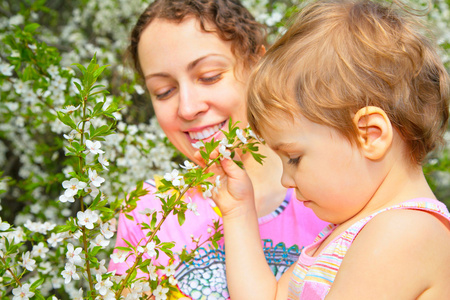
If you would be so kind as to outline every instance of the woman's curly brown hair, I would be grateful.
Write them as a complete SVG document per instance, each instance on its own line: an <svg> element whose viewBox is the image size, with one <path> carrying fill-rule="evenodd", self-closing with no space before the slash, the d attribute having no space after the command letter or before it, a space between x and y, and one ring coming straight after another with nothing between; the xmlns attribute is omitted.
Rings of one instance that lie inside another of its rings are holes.
<svg viewBox="0 0 450 300"><path fill-rule="evenodd" d="M145 29L153 20L157 18L170 20L176 22L180 22L186 17L195 17L200 23L202 29L206 32L215 32L222 40L231 42L231 50L238 60L243 63L244 67L250 67L258 61L260 48L265 44L266 34L265 28L262 24L258 23L246 8L237 0L156 0L146 8L139 18L131 33L131 39L128 51L134 66L139 75L143 76L138 55L138 46L142 33ZM205 26L206 23L214 25L214 30L207 30Z"/></svg>

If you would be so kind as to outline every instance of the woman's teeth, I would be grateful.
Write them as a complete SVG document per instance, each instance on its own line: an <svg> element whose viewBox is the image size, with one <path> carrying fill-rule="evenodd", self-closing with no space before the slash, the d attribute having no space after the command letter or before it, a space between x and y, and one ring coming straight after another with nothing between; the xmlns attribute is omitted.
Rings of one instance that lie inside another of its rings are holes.
<svg viewBox="0 0 450 300"><path fill-rule="evenodd" d="M189 135L191 139L200 140L206 139L210 137L219 131L224 124L226 122L223 122L223 123L206 128L201 131L195 132L189 132Z"/></svg>

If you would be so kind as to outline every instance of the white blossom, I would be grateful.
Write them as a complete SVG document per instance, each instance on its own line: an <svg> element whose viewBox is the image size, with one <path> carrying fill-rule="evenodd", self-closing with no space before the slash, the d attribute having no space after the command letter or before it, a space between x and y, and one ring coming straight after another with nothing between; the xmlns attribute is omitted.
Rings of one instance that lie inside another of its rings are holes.
<svg viewBox="0 0 450 300"><path fill-rule="evenodd" d="M137 251L141 253L145 252L151 257L155 257L157 253L156 252L155 250L156 244L155 242L151 241L145 247L139 246L137 247Z"/></svg>
<svg viewBox="0 0 450 300"><path fill-rule="evenodd" d="M49 274L52 269L52 264L51 266L50 262L47 261L45 262L40 263L38 268L40 272L40 273L45 274Z"/></svg>
<svg viewBox="0 0 450 300"><path fill-rule="evenodd" d="M178 281L174 276L170 276L169 279L169 284L173 286L177 285Z"/></svg>
<svg viewBox="0 0 450 300"><path fill-rule="evenodd" d="M221 160L222 159L231 159L231 152L227 149L225 145L220 145L219 148L219 153L222 154Z"/></svg>
<svg viewBox="0 0 450 300"><path fill-rule="evenodd" d="M39 256L39 257L44 259L45 258L47 253L49 250L45 245L43 242L39 242L39 244L38 245L34 245L31 252L32 257L36 257Z"/></svg>
<svg viewBox="0 0 450 300"><path fill-rule="evenodd" d="M59 110L60 112L67 113L71 113L79 109L80 107L80 105L76 106L76 107L72 105L69 105L64 108Z"/></svg>
<svg viewBox="0 0 450 300"><path fill-rule="evenodd" d="M201 141L199 141L195 143L190 144L193 145L191 146L197 149L200 149L204 147L204 143Z"/></svg>
<svg viewBox="0 0 450 300"><path fill-rule="evenodd" d="M78 191L79 190L84 189L87 185L85 182L81 181L80 182L77 178L73 178L69 180L71 181L63 181L62 186L66 189L64 193L65 196L68 197L72 197L76 195Z"/></svg>
<svg viewBox="0 0 450 300"><path fill-rule="evenodd" d="M95 273L101 275L106 273L107 272L107 268L105 267L106 261L107 260L103 259L99 262L99 267L95 269Z"/></svg>
<svg viewBox="0 0 450 300"><path fill-rule="evenodd" d="M149 279L152 281L154 281L158 279L158 276L156 272L156 266L150 263L147 267L148 272L149 276Z"/></svg>
<svg viewBox="0 0 450 300"><path fill-rule="evenodd" d="M167 299L167 293L169 290L168 288L164 288L160 285L158 285L158 287L154 290L153 295L155 296L155 300L163 300Z"/></svg>
<svg viewBox="0 0 450 300"><path fill-rule="evenodd" d="M68 140L71 141L75 139L75 137L79 135L79 132L75 130L73 130L67 135L68 134L63 134L63 137Z"/></svg>
<svg viewBox="0 0 450 300"><path fill-rule="evenodd" d="M52 76L50 77L54 77L59 76L59 70L58 66L54 65L51 65L51 66L47 68L47 72Z"/></svg>
<svg viewBox="0 0 450 300"><path fill-rule="evenodd" d="M9 229L11 225L9 223L2 221L1 216L0 218L0 231L4 231Z"/></svg>
<svg viewBox="0 0 450 300"><path fill-rule="evenodd" d="M59 201L63 203L68 202L74 203L75 201L74 197L72 196L67 197L65 194L62 194L61 196L60 194Z"/></svg>
<svg viewBox="0 0 450 300"><path fill-rule="evenodd" d="M110 288L111 286L112 288L113 284L110 280L110 278L108 278L104 280L102 280L102 275L98 274L96 274L97 283L95 284L95 288L99 293L101 295L106 295Z"/></svg>
<svg viewBox="0 0 450 300"><path fill-rule="evenodd" d="M66 256L70 263L81 266L83 263L83 261L80 255L82 252L82 248L80 247L75 248L73 244L69 243L67 245L67 249Z"/></svg>
<svg viewBox="0 0 450 300"><path fill-rule="evenodd" d="M227 148L231 147L234 145L230 143L229 142L227 138L223 138L220 142L219 145L225 146Z"/></svg>
<svg viewBox="0 0 450 300"><path fill-rule="evenodd" d="M51 86L55 88L57 90L63 91L66 89L67 85L67 83L68 79L60 76L58 75L56 75L51 82Z"/></svg>
<svg viewBox="0 0 450 300"><path fill-rule="evenodd" d="M149 216L151 215L156 211L155 209L151 209L147 207L148 208L146 208L137 212L140 214Z"/></svg>
<svg viewBox="0 0 450 300"><path fill-rule="evenodd" d="M71 299L76 300L83 300L83 290L81 287L79 290L71 294Z"/></svg>
<svg viewBox="0 0 450 300"><path fill-rule="evenodd" d="M112 238L114 235L114 229L112 225L108 222L109 223L105 223L101 224L100 229L100 231L105 238L108 239Z"/></svg>
<svg viewBox="0 0 450 300"><path fill-rule="evenodd" d="M26 269L30 271L33 271L36 267L36 261L30 257L31 255L30 251L26 251L28 252L22 253L22 262L20 262L20 265Z"/></svg>
<svg viewBox="0 0 450 300"><path fill-rule="evenodd" d="M13 74L12 72L14 68L14 65L10 65L5 63L1 63L0 66L0 73L1 73L6 76L12 76Z"/></svg>
<svg viewBox="0 0 450 300"><path fill-rule="evenodd" d="M169 277L175 274L176 269L176 265L175 264L171 264L171 265L165 267L165 270L164 268L163 272L167 277Z"/></svg>
<svg viewBox="0 0 450 300"><path fill-rule="evenodd" d="M197 168L197 166L193 163L189 162L191 161L185 160L184 163L184 165L181 165L180 163L180 167L184 169L189 170Z"/></svg>
<svg viewBox="0 0 450 300"><path fill-rule="evenodd" d="M237 129L236 132L237 137L241 140L242 143L247 144L247 138L245 137L243 133L244 133L243 130L239 129Z"/></svg>
<svg viewBox="0 0 450 300"><path fill-rule="evenodd" d="M250 129L248 131L248 135L261 142L265 141L264 140L264 139L258 136Z"/></svg>
<svg viewBox="0 0 450 300"><path fill-rule="evenodd" d="M87 150L88 150L93 154L97 154L104 153L104 151L99 148L101 148L101 144L100 141L96 141L92 142L91 140L86 140L86 146Z"/></svg>
<svg viewBox="0 0 450 300"><path fill-rule="evenodd" d="M78 223L80 226L84 226L88 229L93 229L94 225L98 220L99 219L98 214L94 212L89 209L88 208L85 212L79 211L77 214Z"/></svg>
<svg viewBox="0 0 450 300"><path fill-rule="evenodd" d="M65 264L65 268L64 269L61 273L65 280L64 283L67 284L73 279L75 280L79 280L80 278L78 274L76 272L76 266L72 263L69 262Z"/></svg>
<svg viewBox="0 0 450 300"><path fill-rule="evenodd" d="M13 84L15 92L20 95L25 92L28 88L27 84L22 81L19 80Z"/></svg>
<svg viewBox="0 0 450 300"><path fill-rule="evenodd" d="M89 179L91 180L92 185L94 185L96 187L100 187L100 186L105 180L104 178L98 175L96 170L89 169L88 172Z"/></svg>
<svg viewBox="0 0 450 300"><path fill-rule="evenodd" d="M105 238L102 234L98 234L93 241L91 239L91 243L89 247L91 249L96 246L105 247L109 245L110 241L106 239Z"/></svg>
<svg viewBox="0 0 450 300"><path fill-rule="evenodd" d="M31 285L27 283L23 284L23 285L13 289L12 292L14 296L12 299L15 300L27 300L35 295L35 293L29 290Z"/></svg>
<svg viewBox="0 0 450 300"><path fill-rule="evenodd" d="M55 248L59 242L63 241L63 233L51 233L51 235L48 239L47 241L51 247Z"/></svg>
<svg viewBox="0 0 450 300"><path fill-rule="evenodd" d="M106 167L109 166L109 161L105 158L104 157L102 154L101 152L98 158L99 163L100 163L105 170L110 170Z"/></svg>
<svg viewBox="0 0 450 300"><path fill-rule="evenodd" d="M126 259L127 256L129 252L122 250L117 250L117 251L110 255L110 257L113 261L113 262L117 264L118 263L123 263Z"/></svg>
<svg viewBox="0 0 450 300"><path fill-rule="evenodd" d="M193 212L196 216L199 216L200 215L198 211L197 210L197 204L192 202L191 202L187 204L187 208Z"/></svg>
<svg viewBox="0 0 450 300"><path fill-rule="evenodd" d="M135 86L134 84L135 92L140 95L141 95L145 93L145 91L140 85L136 84Z"/></svg>
<svg viewBox="0 0 450 300"><path fill-rule="evenodd" d="M212 185L201 185L203 192L202 191L203 198L210 198L212 197L212 193L213 187Z"/></svg>
<svg viewBox="0 0 450 300"><path fill-rule="evenodd" d="M217 189L221 187L220 176L221 175L217 175L215 179L215 185L214 183L216 191L217 193Z"/></svg>
<svg viewBox="0 0 450 300"><path fill-rule="evenodd" d="M165 180L170 181L172 182L173 186L183 186L184 184L183 176L180 176L178 170L175 169L171 171L173 172L167 173L163 176Z"/></svg>

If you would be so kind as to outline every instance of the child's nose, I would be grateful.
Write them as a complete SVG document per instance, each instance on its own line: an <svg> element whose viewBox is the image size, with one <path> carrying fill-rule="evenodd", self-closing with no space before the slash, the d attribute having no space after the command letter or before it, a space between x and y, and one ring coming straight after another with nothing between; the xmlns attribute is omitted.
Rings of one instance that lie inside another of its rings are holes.
<svg viewBox="0 0 450 300"><path fill-rule="evenodd" d="M178 110L178 115L185 120L194 120L200 115L208 110L209 106L206 99L206 95L198 92L195 87L189 86L184 87L180 87L180 98Z"/></svg>
<svg viewBox="0 0 450 300"><path fill-rule="evenodd" d="M289 175L288 172L287 173L284 167L281 179L281 184L286 188L296 188L295 183L292 177L292 176Z"/></svg>

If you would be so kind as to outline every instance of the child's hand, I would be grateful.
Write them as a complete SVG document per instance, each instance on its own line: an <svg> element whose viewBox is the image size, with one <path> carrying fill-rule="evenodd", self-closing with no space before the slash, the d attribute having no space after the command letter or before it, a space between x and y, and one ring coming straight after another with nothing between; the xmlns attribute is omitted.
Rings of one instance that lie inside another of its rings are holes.
<svg viewBox="0 0 450 300"><path fill-rule="evenodd" d="M245 170L242 169L230 159L222 159L220 162L213 165L207 170L213 173L217 176L220 176L220 185L215 193L214 191L212 197L221 212L223 217L237 216L247 212L250 208L254 210L254 195L252 183ZM237 152L234 158L236 160L241 160ZM213 151L212 158L216 157L219 154Z"/></svg>

